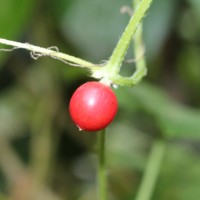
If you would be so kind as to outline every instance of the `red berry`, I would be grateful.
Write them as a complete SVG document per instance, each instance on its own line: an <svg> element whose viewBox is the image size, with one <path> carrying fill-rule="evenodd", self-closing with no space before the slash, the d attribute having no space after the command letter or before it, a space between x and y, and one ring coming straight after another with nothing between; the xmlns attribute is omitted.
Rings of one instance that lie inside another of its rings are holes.
<svg viewBox="0 0 200 200"><path fill-rule="evenodd" d="M113 91L107 86L99 82L93 82L95 81L91 82L88 82L80 86L74 93L71 98L69 105L69 111L72 119L80 129L80 130L93 131L97 131L103 129L109 125L114 118L116 114L118 106L117 100L115 95Z"/></svg>

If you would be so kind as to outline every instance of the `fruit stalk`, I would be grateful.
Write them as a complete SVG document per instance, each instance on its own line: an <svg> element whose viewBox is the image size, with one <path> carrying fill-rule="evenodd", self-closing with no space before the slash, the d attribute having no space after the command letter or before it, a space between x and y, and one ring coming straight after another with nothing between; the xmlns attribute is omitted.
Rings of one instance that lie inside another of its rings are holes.
<svg viewBox="0 0 200 200"><path fill-rule="evenodd" d="M97 183L98 197L99 197L98 200L106 200L107 198L107 179L106 168L106 164L105 141L106 131L104 128L103 130L98 132L97 135L98 154L98 168L97 179L98 185Z"/></svg>

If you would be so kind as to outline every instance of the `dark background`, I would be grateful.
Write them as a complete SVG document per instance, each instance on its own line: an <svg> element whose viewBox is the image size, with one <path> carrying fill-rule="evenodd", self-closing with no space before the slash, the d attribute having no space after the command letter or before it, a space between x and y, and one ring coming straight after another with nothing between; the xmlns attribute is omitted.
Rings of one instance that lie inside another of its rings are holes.
<svg viewBox="0 0 200 200"><path fill-rule="evenodd" d="M145 55L148 68L148 74L138 86L131 88L125 88L121 87L115 90L119 103L119 110L116 118L107 130L107 164L109 176L109 191L112 199L134 199L145 168L151 146L155 138L159 137L166 142L167 146L159 176L152 199L167 200L196 200L200 195L200 162L199 158L200 118L200 0L154 0L153 4L144 21L144 39L146 47ZM91 79L88 72L84 69L67 66L66 64L48 57L42 57L36 60L32 59L28 51L18 49L11 52L0 52L0 199L5 200L9 199L26 200L31 199L66 200L70 199L88 200L96 198L95 187L96 151L96 133L79 132L76 126L71 122L68 112L68 104L73 91L81 84ZM125 5L131 6L131 0L7 0L0 2L0 37L21 42L25 42L44 47L57 46L60 51L97 63L101 63L109 58L115 46L129 19L129 15L120 13L120 8ZM123 68L125 74L129 74L135 63L128 64L124 62ZM131 46L126 59L134 58ZM0 48L10 48L1 44Z"/></svg>

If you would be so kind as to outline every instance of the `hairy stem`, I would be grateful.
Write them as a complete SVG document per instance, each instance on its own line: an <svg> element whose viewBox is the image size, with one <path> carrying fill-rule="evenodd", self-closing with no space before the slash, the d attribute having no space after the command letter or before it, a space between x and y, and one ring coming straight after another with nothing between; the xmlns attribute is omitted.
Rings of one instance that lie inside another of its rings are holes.
<svg viewBox="0 0 200 200"><path fill-rule="evenodd" d="M112 76L118 74L119 74L120 69L125 56L129 45L141 21L144 17L151 4L153 0L142 0L135 11L134 15L131 18L129 22L116 47L114 50L108 63L106 66Z"/></svg>
<svg viewBox="0 0 200 200"><path fill-rule="evenodd" d="M49 56L51 57L62 61L73 66L85 67L91 69L97 68L97 66L96 65L92 63L76 57L63 53L59 52L56 47L49 48L45 48L29 44L30 43L22 43L5 39L1 38L0 39L0 43L18 48L20 48L28 50L32 52L33 58L37 58L41 56ZM1 50L7 51L4 49L0 49ZM52 49L56 49L57 50L52 50Z"/></svg>
<svg viewBox="0 0 200 200"><path fill-rule="evenodd" d="M143 41L143 30L142 25L141 23L137 30L134 37L134 46L133 44L134 53L136 60L136 70L132 77L138 82L146 75L147 71L146 63L144 55L145 51L145 47ZM133 0L133 10L135 9L139 2L139 0Z"/></svg>

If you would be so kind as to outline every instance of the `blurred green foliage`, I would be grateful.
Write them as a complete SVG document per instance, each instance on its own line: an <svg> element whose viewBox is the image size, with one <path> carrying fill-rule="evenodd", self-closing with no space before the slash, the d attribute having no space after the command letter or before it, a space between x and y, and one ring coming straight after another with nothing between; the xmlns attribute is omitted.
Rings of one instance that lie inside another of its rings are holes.
<svg viewBox="0 0 200 200"><path fill-rule="evenodd" d="M0 14L1 36L1 38L16 38L16 36L20 35L20 32L22 32L25 24L30 20L30 13L33 11L34 7L35 4L33 0L25 1L27 0L12 1L14 0L9 0L7 1L1 1L0 4L1 11ZM0 60L3 56L3 55L1 52L0 56Z"/></svg>
<svg viewBox="0 0 200 200"><path fill-rule="evenodd" d="M150 149L154 140L159 137L167 143L167 149L152 199L195 200L199 197L200 171L200 163L199 157L200 149L200 57L199 37L200 33L200 0L155 0L144 21L144 38L146 46L146 56L149 73L143 82L134 88L119 88L115 90L119 103L119 109L117 117L107 131L107 157L109 176L109 191L112 199L134 199L146 165ZM68 103L72 93L80 84L90 79L89 75L85 70L71 67L63 63L48 57L32 60L28 52L21 50L15 50L11 52L0 52L0 177L0 199L18 199L22 200L35 199L51 200L74 199L87 200L96 198L95 189L95 174L96 160L95 151L96 133L80 133L70 119L68 112ZM120 14L120 8L125 5L131 6L131 0L73 0L41 1L9 0L0 2L0 38L32 43L39 46L57 46L59 50L94 62L101 63L108 59L127 23L129 18L127 14ZM131 47L126 58L133 58ZM135 64L129 65L123 64L127 69ZM0 48L7 48L1 44Z"/></svg>

